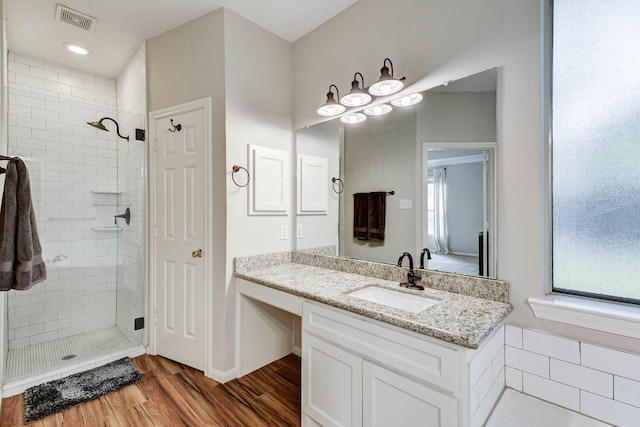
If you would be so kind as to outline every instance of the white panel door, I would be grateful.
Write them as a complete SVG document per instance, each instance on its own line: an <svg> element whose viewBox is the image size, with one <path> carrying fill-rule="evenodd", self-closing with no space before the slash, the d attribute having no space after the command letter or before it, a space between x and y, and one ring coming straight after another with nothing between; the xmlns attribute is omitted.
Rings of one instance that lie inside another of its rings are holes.
<svg viewBox="0 0 640 427"><path fill-rule="evenodd" d="M201 370L205 368L205 260L208 255L205 250L205 197L203 197L205 185L205 116L203 108L169 117L156 119L152 124L155 128L155 170L154 222L155 266L155 346L157 354ZM173 126L180 124L180 131Z"/></svg>

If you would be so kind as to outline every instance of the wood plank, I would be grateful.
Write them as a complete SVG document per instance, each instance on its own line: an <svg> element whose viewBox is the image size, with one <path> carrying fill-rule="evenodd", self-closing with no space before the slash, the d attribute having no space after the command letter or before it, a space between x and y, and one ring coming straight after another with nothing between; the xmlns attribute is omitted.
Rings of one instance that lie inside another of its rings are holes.
<svg viewBox="0 0 640 427"><path fill-rule="evenodd" d="M69 426L96 427L139 427L144 426L155 427L194 426L251 427L300 426L300 359L290 355L244 377L221 384L205 376L202 372L158 356L142 355L131 360L145 378L142 382L30 424L29 427ZM24 394L3 399L0 415L0 427L13 427L24 426Z"/></svg>

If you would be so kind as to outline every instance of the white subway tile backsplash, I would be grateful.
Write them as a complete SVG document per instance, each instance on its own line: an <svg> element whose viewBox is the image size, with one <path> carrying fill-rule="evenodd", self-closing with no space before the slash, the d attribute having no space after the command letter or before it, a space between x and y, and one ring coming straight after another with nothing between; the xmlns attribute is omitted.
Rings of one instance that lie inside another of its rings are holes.
<svg viewBox="0 0 640 427"><path fill-rule="evenodd" d="M580 390L560 383L525 372L523 375L523 392L563 407L576 411L580 411Z"/></svg>
<svg viewBox="0 0 640 427"><path fill-rule="evenodd" d="M581 405L580 412L591 417L607 422L619 427L637 427L640 423L640 408L605 398L601 396L584 391L581 391Z"/></svg>
<svg viewBox="0 0 640 427"><path fill-rule="evenodd" d="M514 389L518 391L522 392L523 371L507 366L505 368L505 376L506 386Z"/></svg>
<svg viewBox="0 0 640 427"><path fill-rule="evenodd" d="M640 408L640 381L636 381L621 377L616 376L614 379L614 394L615 400L635 406Z"/></svg>
<svg viewBox="0 0 640 427"><path fill-rule="evenodd" d="M522 348L522 328L517 326L509 325L504 326L504 341L505 345L512 347L518 348Z"/></svg>
<svg viewBox="0 0 640 427"><path fill-rule="evenodd" d="M550 364L549 357L529 352L516 348L507 346L505 350L505 361L506 365L541 377L548 378L549 376L549 366Z"/></svg>
<svg viewBox="0 0 640 427"><path fill-rule="evenodd" d="M631 379L640 381L640 355L593 345L582 343L581 347L582 359L582 365L595 369L611 373Z"/></svg>
<svg viewBox="0 0 640 427"><path fill-rule="evenodd" d="M551 371L550 379L577 388L601 395L609 398L613 398L613 375L578 365L554 359L551 359Z"/></svg>

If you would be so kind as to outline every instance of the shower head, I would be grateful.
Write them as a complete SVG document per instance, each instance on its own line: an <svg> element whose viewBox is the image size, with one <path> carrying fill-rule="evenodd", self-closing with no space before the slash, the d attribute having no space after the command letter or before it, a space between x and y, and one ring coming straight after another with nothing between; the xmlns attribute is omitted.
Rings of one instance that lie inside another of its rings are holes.
<svg viewBox="0 0 640 427"><path fill-rule="evenodd" d="M98 129L105 131L110 131L104 126L103 121L105 120L109 120L116 124L116 131L118 136L128 141L129 141L129 136L124 136L120 134L119 125L115 119L108 117L103 117L97 122L87 122L89 125Z"/></svg>
<svg viewBox="0 0 640 427"><path fill-rule="evenodd" d="M108 131L108 130L101 122L87 122L87 124L96 128L104 131Z"/></svg>

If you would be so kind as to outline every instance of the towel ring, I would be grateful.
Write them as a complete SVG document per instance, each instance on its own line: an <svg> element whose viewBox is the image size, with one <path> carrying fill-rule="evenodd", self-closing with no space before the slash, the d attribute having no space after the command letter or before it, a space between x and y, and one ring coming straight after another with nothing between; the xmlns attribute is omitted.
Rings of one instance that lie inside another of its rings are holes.
<svg viewBox="0 0 640 427"><path fill-rule="evenodd" d="M332 180L333 191L338 194L341 194L344 190L344 182L339 178L332 177L331 182ZM338 190L336 190L336 183L338 183Z"/></svg>
<svg viewBox="0 0 640 427"><path fill-rule="evenodd" d="M250 179L250 175L247 169L241 166L235 165L233 165L232 170L232 179L235 185L239 187L246 187L249 183ZM240 184L236 181L235 174L241 170L244 170L247 176L247 180L245 184L243 185Z"/></svg>

